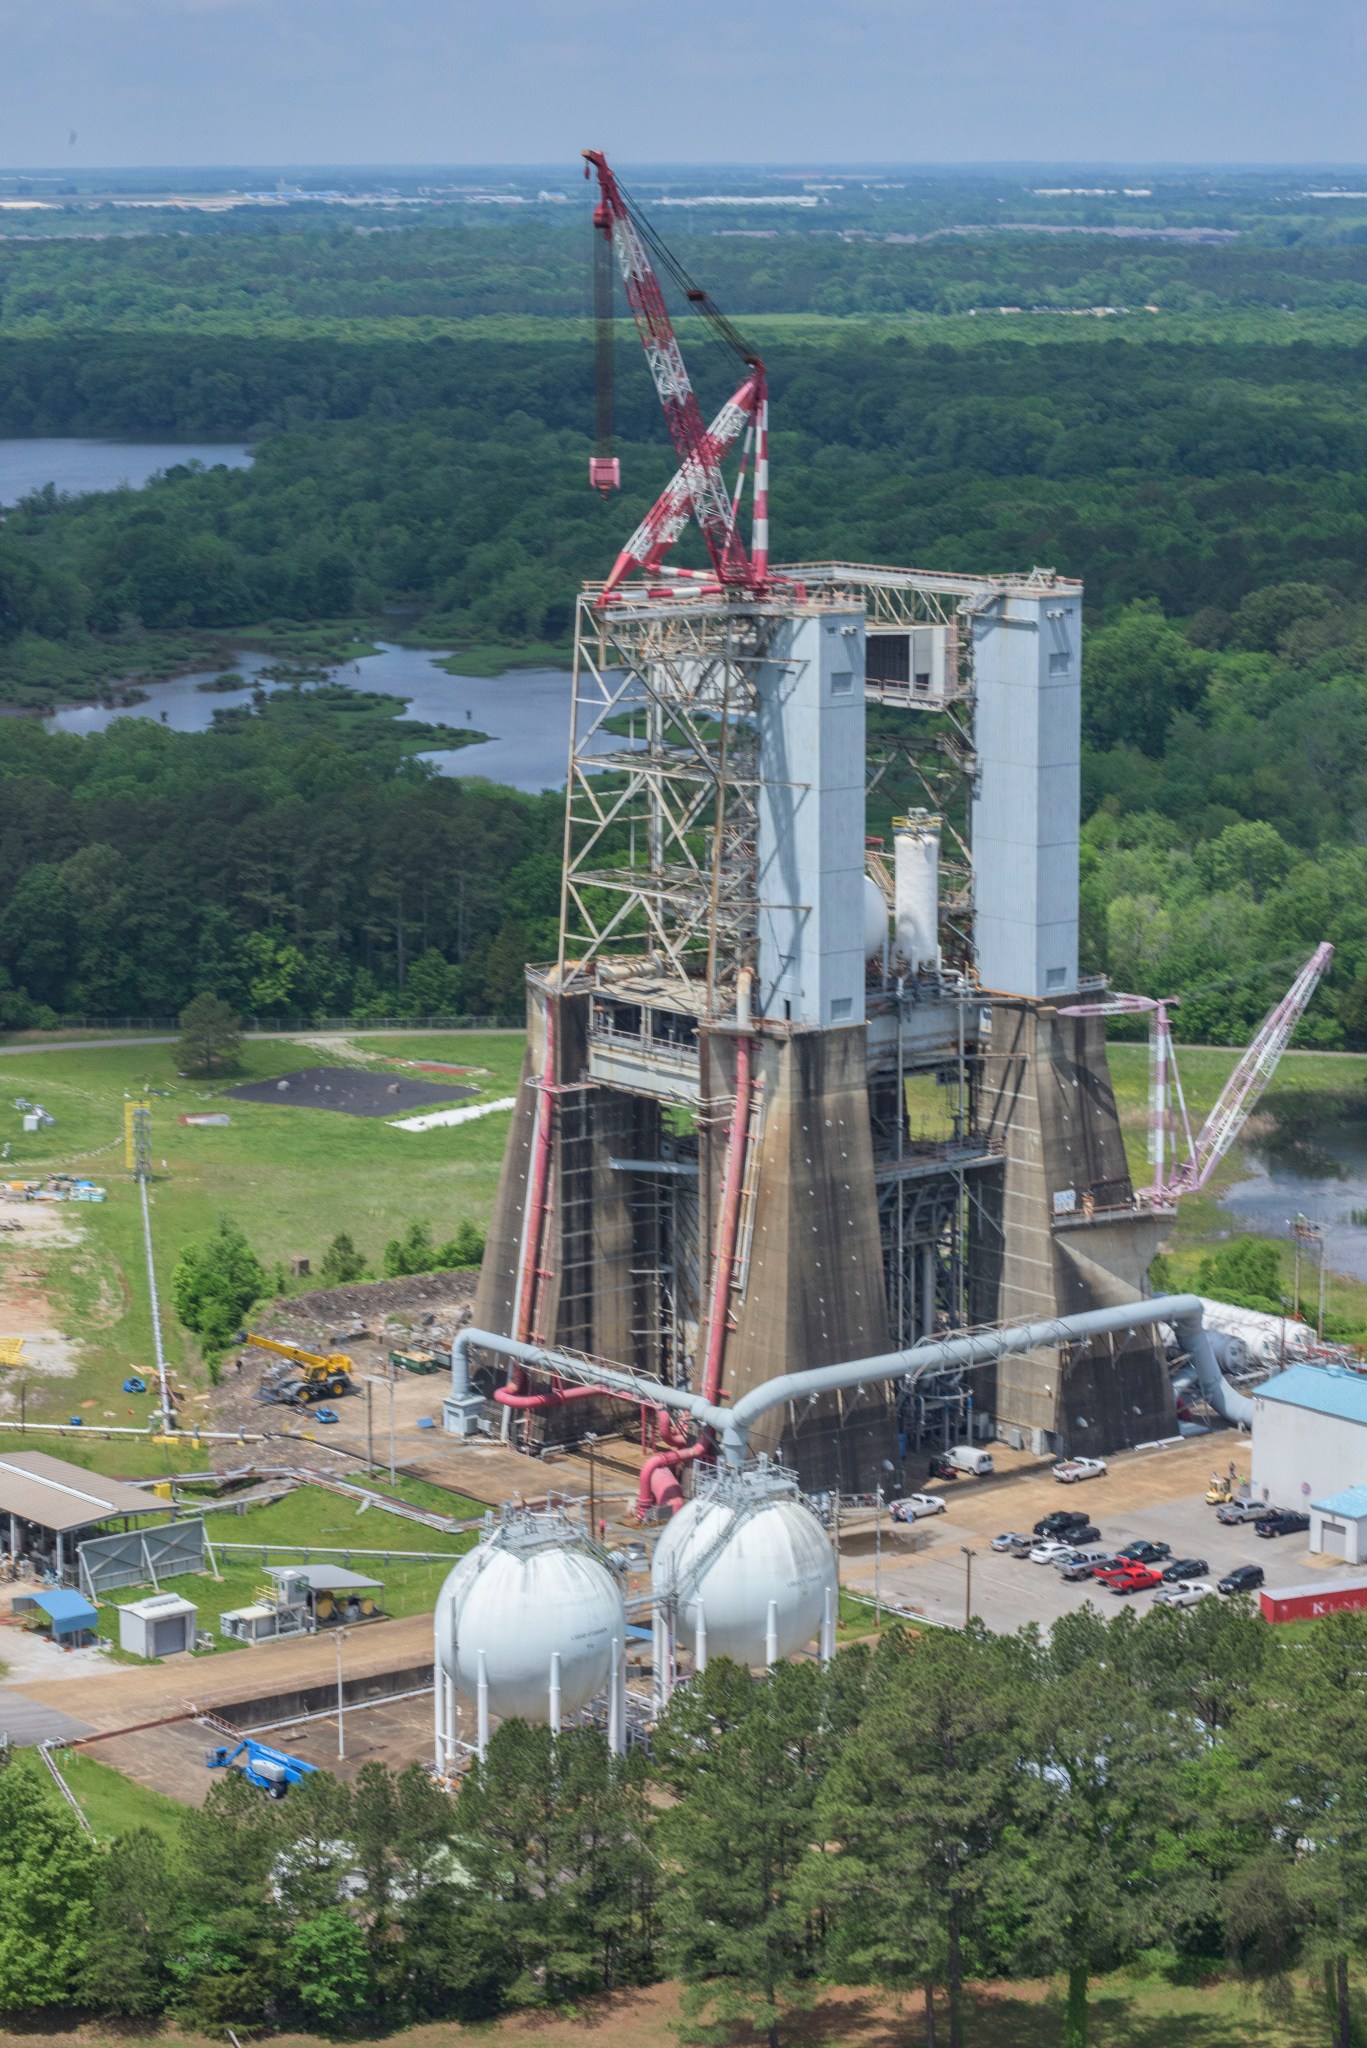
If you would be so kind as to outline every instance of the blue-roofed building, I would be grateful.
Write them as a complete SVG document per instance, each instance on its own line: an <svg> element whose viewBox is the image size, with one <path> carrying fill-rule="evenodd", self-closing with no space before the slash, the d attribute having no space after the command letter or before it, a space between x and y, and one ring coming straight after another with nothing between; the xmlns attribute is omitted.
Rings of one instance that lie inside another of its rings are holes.
<svg viewBox="0 0 1367 2048"><path fill-rule="evenodd" d="M78 1646L93 1638L98 1626L98 1610L82 1595L69 1589L51 1588L14 1596L12 1604L14 1614L34 1616L35 1612L45 1617L53 1641L67 1647Z"/></svg>
<svg viewBox="0 0 1367 2048"><path fill-rule="evenodd" d="M1311 1549L1321 1548L1356 1563L1367 1559L1367 1373L1347 1366L1300 1362L1275 1375L1253 1391L1252 1489L1273 1505L1311 1512ZM1361 1494L1362 1530L1352 1502Z"/></svg>
<svg viewBox="0 0 1367 2048"><path fill-rule="evenodd" d="M1327 1552L1355 1565L1367 1561L1367 1484L1347 1488L1311 1502L1309 1547L1312 1552Z"/></svg>

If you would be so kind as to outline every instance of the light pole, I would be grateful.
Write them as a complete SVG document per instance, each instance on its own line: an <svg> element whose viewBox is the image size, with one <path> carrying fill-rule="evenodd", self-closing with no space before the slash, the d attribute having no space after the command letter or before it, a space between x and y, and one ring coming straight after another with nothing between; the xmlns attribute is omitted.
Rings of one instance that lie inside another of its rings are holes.
<svg viewBox="0 0 1367 2048"><path fill-rule="evenodd" d="M342 1643L346 1635L346 1629L339 1627L334 1631L337 1663L337 1711L338 1759L345 1758L342 1652Z"/></svg>
<svg viewBox="0 0 1367 2048"><path fill-rule="evenodd" d="M881 1481L876 1490L876 1531L875 1554L875 1626L881 1628L881 1531L883 1500L883 1489Z"/></svg>
<svg viewBox="0 0 1367 2048"><path fill-rule="evenodd" d="M366 1379L366 1459L368 1471L373 1475L372 1389L372 1382L369 1375Z"/></svg>
<svg viewBox="0 0 1367 2048"><path fill-rule="evenodd" d="M961 1551L965 1558L966 1569L964 1625L966 1629L970 1624L972 1616L972 1561L977 1553L972 1547L961 1545Z"/></svg>
<svg viewBox="0 0 1367 2048"><path fill-rule="evenodd" d="M374 1375L366 1375L367 1387L367 1454L369 1459L372 1449L370 1422L370 1398L369 1389L372 1384L387 1385L389 1396L389 1474L392 1488L396 1481L394 1394L394 1377L392 1367L387 1380Z"/></svg>
<svg viewBox="0 0 1367 2048"><path fill-rule="evenodd" d="M394 1392L395 1369L391 1361L389 1368L389 1407L390 1483L392 1489L396 1484L395 1464L395 1425Z"/></svg>

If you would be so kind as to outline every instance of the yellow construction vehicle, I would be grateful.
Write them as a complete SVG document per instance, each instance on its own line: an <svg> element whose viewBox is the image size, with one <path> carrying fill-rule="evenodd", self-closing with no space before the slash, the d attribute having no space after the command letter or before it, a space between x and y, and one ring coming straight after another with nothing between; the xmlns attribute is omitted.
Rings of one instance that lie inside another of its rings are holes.
<svg viewBox="0 0 1367 2048"><path fill-rule="evenodd" d="M251 1346L277 1354L298 1368L298 1378L281 1378L263 1385L261 1398L296 1406L315 1404L353 1391L352 1371L353 1361L344 1353L314 1354L296 1345L251 1333L246 1341Z"/></svg>

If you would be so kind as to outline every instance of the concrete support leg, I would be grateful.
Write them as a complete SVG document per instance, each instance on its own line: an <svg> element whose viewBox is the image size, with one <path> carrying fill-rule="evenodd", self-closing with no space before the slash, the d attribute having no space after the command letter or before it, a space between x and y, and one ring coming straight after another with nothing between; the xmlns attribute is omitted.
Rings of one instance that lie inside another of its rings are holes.
<svg viewBox="0 0 1367 2048"><path fill-rule="evenodd" d="M771 1600L768 1605L766 1625L765 1656L766 1668L771 1668L778 1660L777 1626L778 1600Z"/></svg>
<svg viewBox="0 0 1367 2048"><path fill-rule="evenodd" d="M486 1758L489 1736L489 1694L486 1653L481 1649L477 1654L477 1752L481 1762Z"/></svg>
<svg viewBox="0 0 1367 2048"><path fill-rule="evenodd" d="M919 1299L921 1335L926 1338L933 1338L935 1331L936 1306L935 1297L936 1247L928 1242L920 1249L920 1278Z"/></svg>
<svg viewBox="0 0 1367 2048"><path fill-rule="evenodd" d="M561 1656L558 1651L552 1653L550 1661L548 1710L550 1728L553 1736L558 1735L561 1730Z"/></svg>
<svg viewBox="0 0 1367 2048"><path fill-rule="evenodd" d="M838 1594L833 1588L826 1588L819 1644L820 1660L823 1666L828 1665L834 1656L836 1636L836 1621Z"/></svg>
<svg viewBox="0 0 1367 2048"><path fill-rule="evenodd" d="M625 1734L623 1720L622 1682L623 1678L623 1645L621 1639L614 1637L611 1647L608 1695L608 1743L611 1756L622 1756L625 1751Z"/></svg>
<svg viewBox="0 0 1367 2048"><path fill-rule="evenodd" d="M448 1700L446 1679L440 1659L440 1645L434 1627L434 1676L433 1697L434 1719L434 1767L439 1776L445 1771L448 1748L448 1732L446 1722Z"/></svg>
<svg viewBox="0 0 1367 2048"><path fill-rule="evenodd" d="M694 1666L696 1675L705 1672L707 1665L707 1639L705 1610L703 1600L699 1597L696 1602L695 1643Z"/></svg>

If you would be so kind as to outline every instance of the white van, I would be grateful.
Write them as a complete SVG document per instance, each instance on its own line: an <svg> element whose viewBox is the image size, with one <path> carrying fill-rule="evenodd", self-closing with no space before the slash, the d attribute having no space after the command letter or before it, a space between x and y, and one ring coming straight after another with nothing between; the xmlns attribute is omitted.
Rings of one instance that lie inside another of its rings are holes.
<svg viewBox="0 0 1367 2048"><path fill-rule="evenodd" d="M994 1462L991 1453L971 1445L957 1445L951 1447L946 1454L949 1461L961 1475L988 1476L994 1473Z"/></svg>

